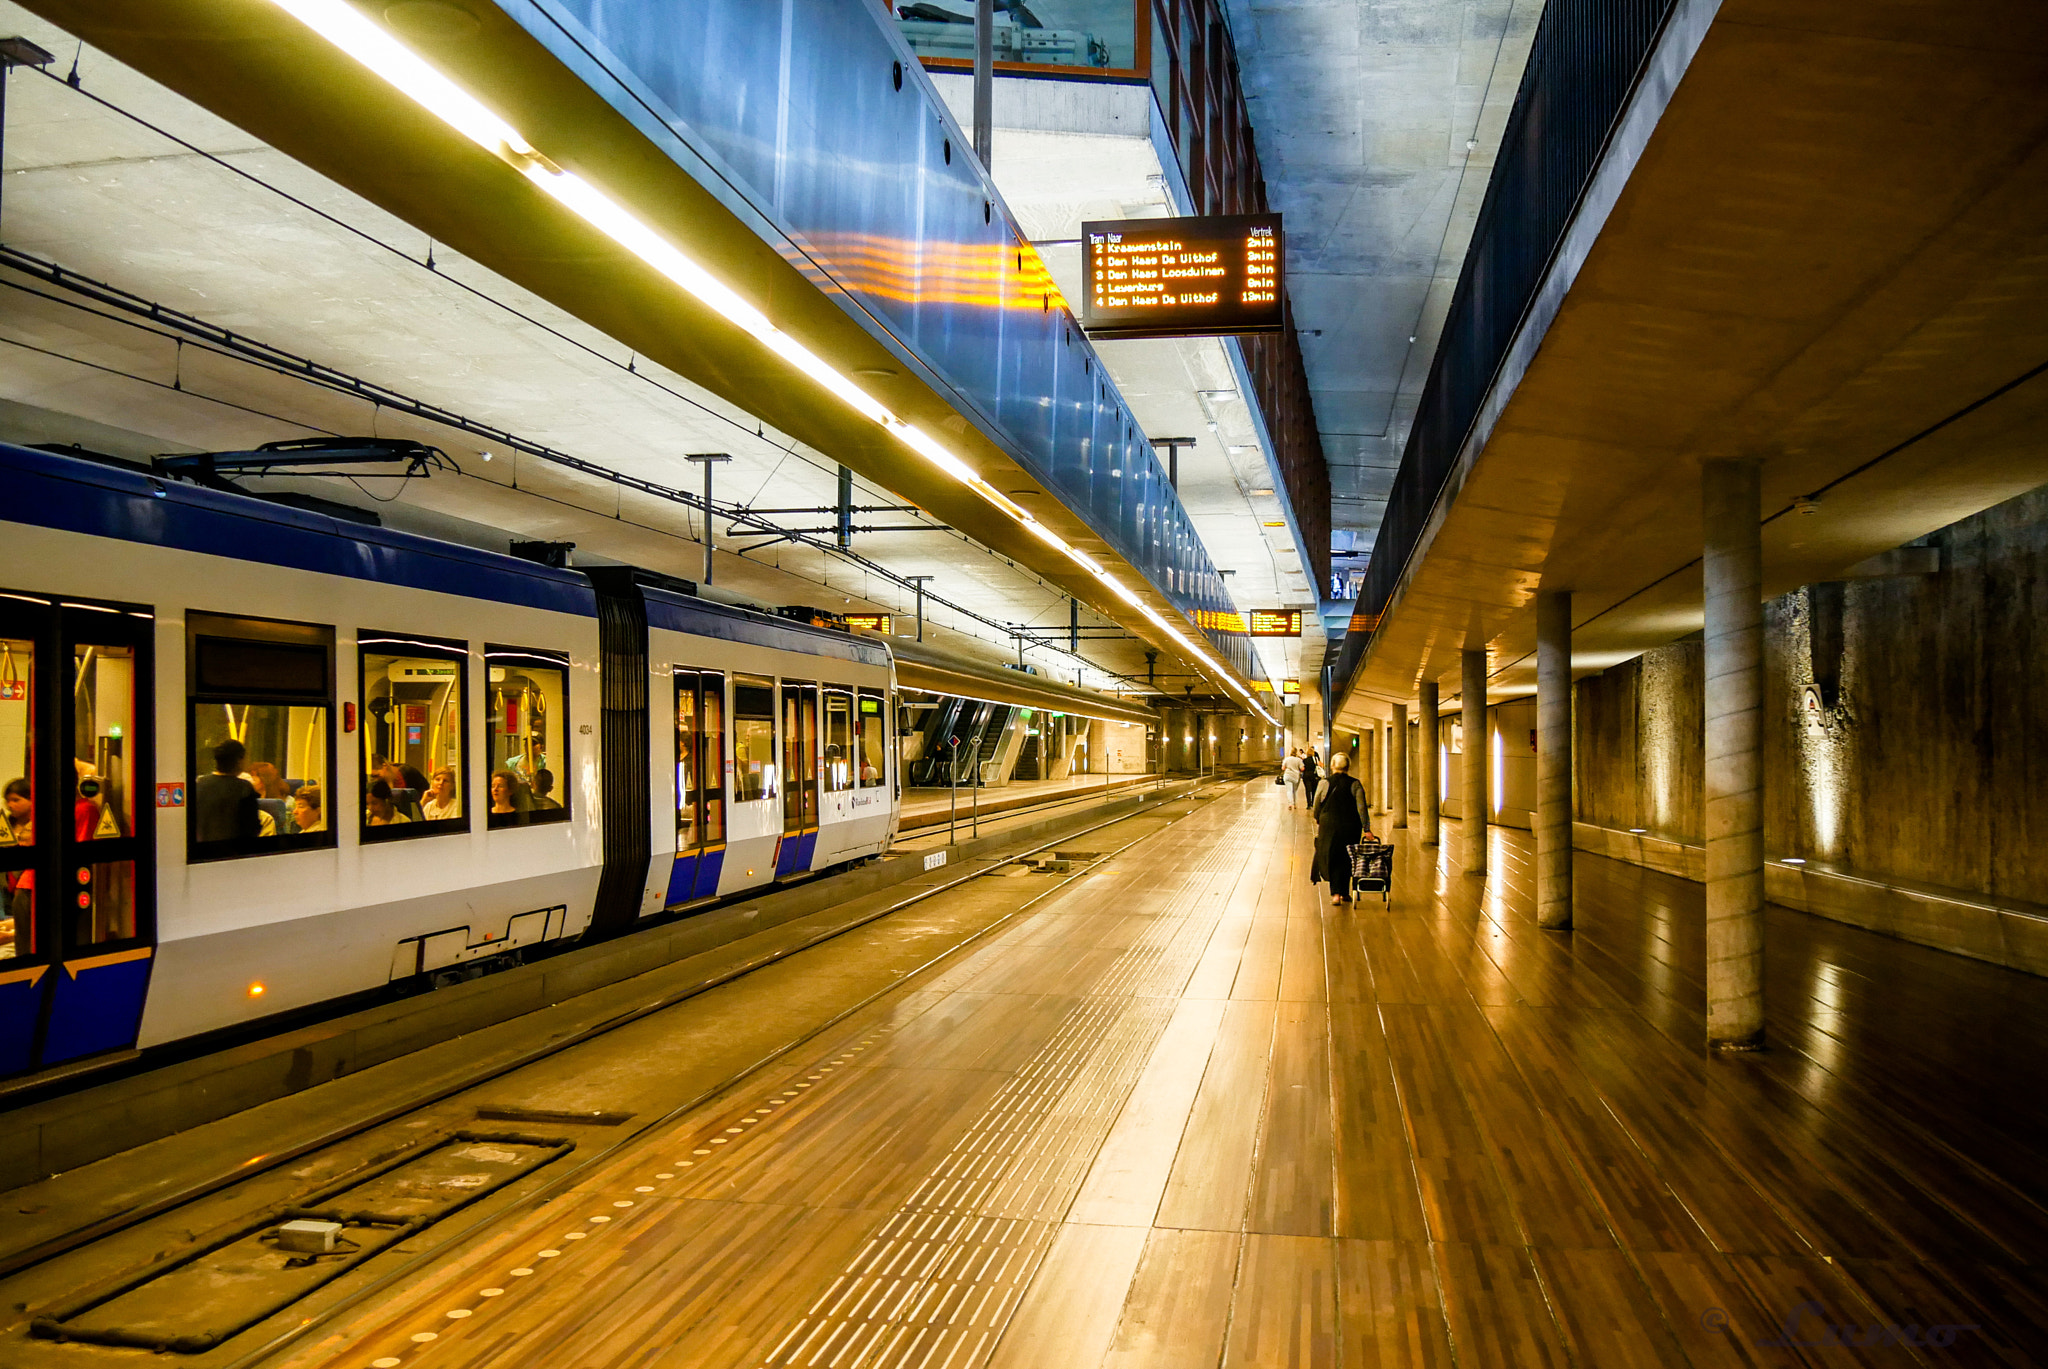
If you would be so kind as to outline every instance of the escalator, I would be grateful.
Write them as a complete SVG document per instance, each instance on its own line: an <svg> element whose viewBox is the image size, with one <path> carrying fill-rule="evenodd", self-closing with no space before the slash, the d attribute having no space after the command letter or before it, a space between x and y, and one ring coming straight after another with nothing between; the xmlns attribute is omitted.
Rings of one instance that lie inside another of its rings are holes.
<svg viewBox="0 0 2048 1369"><path fill-rule="evenodd" d="M956 783L952 770L957 755L959 785L972 786L987 763L995 757L1001 745L1004 729L1017 710L1011 706L949 697L929 713L921 755L911 768L908 782L914 787L945 788ZM956 749L952 744L956 737L959 743Z"/></svg>

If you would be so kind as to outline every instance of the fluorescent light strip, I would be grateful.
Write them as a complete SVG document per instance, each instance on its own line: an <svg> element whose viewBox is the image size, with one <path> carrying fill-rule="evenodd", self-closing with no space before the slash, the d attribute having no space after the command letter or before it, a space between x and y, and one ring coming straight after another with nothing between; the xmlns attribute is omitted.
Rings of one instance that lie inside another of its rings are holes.
<svg viewBox="0 0 2048 1369"><path fill-rule="evenodd" d="M886 407L788 333L776 327L766 315L589 182L547 160L508 123L344 0L273 0L281 8L401 92L488 151L511 163L538 188L765 346L857 412L886 429L895 438L1101 581L1272 723L1251 692L1122 582L992 485L930 435L890 413Z"/></svg>

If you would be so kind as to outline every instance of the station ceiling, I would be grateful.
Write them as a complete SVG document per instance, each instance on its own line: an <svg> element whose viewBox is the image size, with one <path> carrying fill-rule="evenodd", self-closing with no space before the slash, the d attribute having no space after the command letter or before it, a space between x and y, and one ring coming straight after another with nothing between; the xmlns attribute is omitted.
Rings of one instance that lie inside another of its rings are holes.
<svg viewBox="0 0 2048 1369"><path fill-rule="evenodd" d="M856 499L854 555L782 541L747 552L720 520L716 583L760 601L911 616L914 599L899 577L932 575L931 635L1017 659L1013 624L1028 633L1023 658L1050 674L1098 687L1142 688L1151 646L1160 690L1211 689L1140 617L983 499L920 464L871 422L833 404L723 320L530 192L468 143L265 6L63 5L38 8L149 65L148 75L12 4L0 5L0 25L64 54L55 73L16 72L10 86L3 236L10 245L132 294L590 464L580 472L470 432L227 355L12 270L1 270L0 331L12 355L0 381L1 417L17 440L76 440L118 451L231 449L320 432L415 437L455 454L463 472L391 490L366 480L344 500L375 499L391 523L480 540L498 535L577 542L581 553L697 578L701 518L649 489L699 487L688 453L727 452L717 495L772 510L782 527L828 527L839 461L857 470ZM903 417L945 437L995 487L1099 562L1118 565L1114 554L752 232L693 233L690 223L733 222L673 167L584 146L585 158L672 215L672 231L723 278L774 302L778 320ZM528 126L558 128L611 118L509 38L486 85L495 103ZM1081 659L1064 652L1072 596L1081 598ZM76 54L79 84L57 80Z"/></svg>
<svg viewBox="0 0 2048 1369"><path fill-rule="evenodd" d="M2048 481L2048 31L2037 5L2005 2L1961 11L1931 1L1875 9L1845 0L1728 0L1685 41L1699 44L1680 80L1641 87L1670 102L1609 146L1615 175L1580 208L1583 237L1567 241L1544 296L1558 300L1554 318L1517 343L1489 430L1482 429L1372 641L1341 719L1356 726L1432 678L1455 688L1460 650L1486 648L1496 689L1522 693L1533 687L1534 596L1540 587L1574 592L1574 666L1593 671L1698 630L1702 623L1700 473L1704 459L1755 459L1762 466L1765 593L1850 575L1864 561Z"/></svg>
<svg viewBox="0 0 2048 1369"><path fill-rule="evenodd" d="M1422 0L1393 4L1346 0L1224 0L1270 202L1287 220L1289 289L1333 493L1333 540L1342 566L1362 569L1378 528L1543 6L1541 0Z"/></svg>

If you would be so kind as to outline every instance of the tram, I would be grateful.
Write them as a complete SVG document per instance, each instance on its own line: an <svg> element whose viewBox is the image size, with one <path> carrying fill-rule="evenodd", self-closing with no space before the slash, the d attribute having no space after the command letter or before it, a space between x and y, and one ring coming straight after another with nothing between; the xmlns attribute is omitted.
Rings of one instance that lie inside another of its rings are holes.
<svg viewBox="0 0 2048 1369"><path fill-rule="evenodd" d="M899 817L893 659L885 643L710 602L632 568L560 569L63 455L0 444L0 875L0 1077L185 1040L393 984L420 987L887 850Z"/></svg>

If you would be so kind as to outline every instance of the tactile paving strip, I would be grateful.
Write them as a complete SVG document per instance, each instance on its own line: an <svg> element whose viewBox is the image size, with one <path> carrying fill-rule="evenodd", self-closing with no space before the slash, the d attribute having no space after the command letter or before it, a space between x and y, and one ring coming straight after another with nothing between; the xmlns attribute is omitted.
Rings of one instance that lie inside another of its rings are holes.
<svg viewBox="0 0 2048 1369"><path fill-rule="evenodd" d="M767 1366L832 1366L836 1369L951 1369L984 1359L1014 1311L1171 1014L1174 994L1192 971L1220 919L1220 898L1211 898L1213 876L1186 877L1170 900L1188 910L1179 916L1162 915L1105 971L1031 1060L1001 1089L985 1111L760 1364Z"/></svg>

